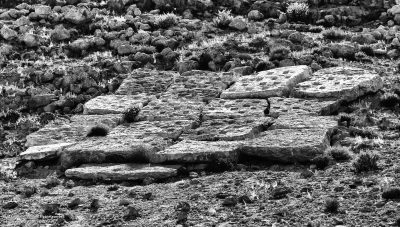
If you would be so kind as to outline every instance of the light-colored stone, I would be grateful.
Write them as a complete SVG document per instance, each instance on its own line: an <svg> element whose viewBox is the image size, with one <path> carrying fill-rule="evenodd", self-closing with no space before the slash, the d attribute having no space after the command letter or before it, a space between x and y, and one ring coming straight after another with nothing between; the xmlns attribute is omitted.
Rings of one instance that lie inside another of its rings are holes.
<svg viewBox="0 0 400 227"><path fill-rule="evenodd" d="M46 160L54 158L56 158L59 151L60 153L62 149L68 146L72 145L72 143L61 143L57 144L53 144L40 146L36 146L30 147L19 155L19 160Z"/></svg>
<svg viewBox="0 0 400 227"><path fill-rule="evenodd" d="M118 89L114 94L121 95L136 95L141 93L146 94L152 95L156 95L166 91L168 87L172 84L175 78L179 74L172 72L151 70L147 70L139 69L141 70L136 70L131 73L122 83Z"/></svg>
<svg viewBox="0 0 400 227"><path fill-rule="evenodd" d="M146 106L141 110L137 118L138 121L154 121L177 120L195 120L199 119L202 109L203 111L204 103L197 100L186 99L160 98L162 99L153 100Z"/></svg>
<svg viewBox="0 0 400 227"><path fill-rule="evenodd" d="M141 108L156 97L144 94L139 94L137 95L111 95L99 96L95 98L90 100L84 104L84 114L118 114L123 113L130 108L135 107Z"/></svg>
<svg viewBox="0 0 400 227"><path fill-rule="evenodd" d="M150 161L156 163L168 162L187 163L210 162L219 160L228 161L236 161L238 157L238 149L240 146L240 142L234 141L228 141L230 142L222 141L209 142L207 141L194 141L184 140L166 149L156 153L150 156Z"/></svg>
<svg viewBox="0 0 400 227"><path fill-rule="evenodd" d="M274 123L270 128L271 130L274 129L306 129L311 128L320 129L324 129L332 130L338 126L338 122L335 118L334 116L322 116L302 115L293 114L289 115L282 115L277 118Z"/></svg>
<svg viewBox="0 0 400 227"><path fill-rule="evenodd" d="M3 26L0 30L0 34L3 38L4 39L9 41L10 40L14 39L18 37L18 33L14 30L10 28L7 26Z"/></svg>
<svg viewBox="0 0 400 227"><path fill-rule="evenodd" d="M66 177L70 178L74 178L86 180L118 181L141 180L149 177L156 179L162 179L171 177L177 175L177 170L173 168L169 168L161 166L152 166L148 164L102 164L98 165L83 165L77 168L69 169L65 171Z"/></svg>
<svg viewBox="0 0 400 227"><path fill-rule="evenodd" d="M268 99L270 103L269 113L266 115L276 117L280 115L289 115L294 114L301 115L305 114L308 115L329 115L335 113L339 108L341 104L337 101L327 101L311 100L294 98L272 97Z"/></svg>
<svg viewBox="0 0 400 227"><path fill-rule="evenodd" d="M329 147L330 130L326 129L285 129L269 130L264 132L257 138L245 141L240 150L242 154L244 154L256 157L264 158L269 161L273 161L287 163L308 162L317 156L323 154L325 150Z"/></svg>
<svg viewBox="0 0 400 227"><path fill-rule="evenodd" d="M195 129L190 130L186 131L182 134L181 138L187 140L214 141L229 141L242 140L255 137L261 132L267 130L274 120L273 118L263 117L259 118L255 117L255 118L226 119L221 119L207 120L202 122L201 126Z"/></svg>
<svg viewBox="0 0 400 227"><path fill-rule="evenodd" d="M318 71L307 81L298 84L293 91L293 96L301 98L337 99L336 100L352 101L368 93L376 92L383 87L383 82L379 75L373 72L359 68L345 67L335 67L333 68L329 68Z"/></svg>
<svg viewBox="0 0 400 227"><path fill-rule="evenodd" d="M122 163L136 163L147 162L153 154L164 149L172 144L172 141L161 137L150 136L139 139L134 136L126 136L120 135L120 136L92 138L88 138L84 140L66 148L58 155L60 158L61 167L65 169L82 164L91 163L111 163L115 162Z"/></svg>
<svg viewBox="0 0 400 227"><path fill-rule="evenodd" d="M264 99L237 99L233 100L221 99L215 99L205 106L203 113L203 120L218 119L233 119L249 117L259 118L265 116L266 112L269 108L268 100Z"/></svg>
<svg viewBox="0 0 400 227"><path fill-rule="evenodd" d="M36 6L35 9L35 13L41 18L46 18L50 15L52 11L50 6L40 5L41 6Z"/></svg>
<svg viewBox="0 0 400 227"><path fill-rule="evenodd" d="M265 98L277 96L284 96L288 95L294 86L299 83L307 79L311 76L311 69L307 66L289 66L260 72L255 75L244 76L240 78L236 83L226 90L221 94L221 98L228 99L235 99L258 98L260 99Z"/></svg>
<svg viewBox="0 0 400 227"><path fill-rule="evenodd" d="M117 126L122 120L123 115L119 114L113 114L111 115L77 115L73 116L70 120L57 120L50 123L41 129L33 133L29 134L26 138L26 147L46 145L52 144L65 143L69 143L78 141L86 138L86 135L90 128L98 124L106 125L110 129Z"/></svg>

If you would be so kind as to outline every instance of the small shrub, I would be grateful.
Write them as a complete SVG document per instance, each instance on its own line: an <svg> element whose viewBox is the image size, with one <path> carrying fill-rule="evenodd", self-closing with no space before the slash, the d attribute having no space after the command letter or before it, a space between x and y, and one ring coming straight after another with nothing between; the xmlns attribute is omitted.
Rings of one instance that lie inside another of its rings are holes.
<svg viewBox="0 0 400 227"><path fill-rule="evenodd" d="M322 35L325 39L338 41L341 40L346 39L347 35L346 34L343 30L335 29L331 28L331 29L324 30L322 33Z"/></svg>
<svg viewBox="0 0 400 227"><path fill-rule="evenodd" d="M282 46L278 46L276 47L271 49L269 57L270 57L269 61L279 60L277 61L283 60L288 58L290 53L290 49L287 47Z"/></svg>
<svg viewBox="0 0 400 227"><path fill-rule="evenodd" d="M309 21L310 17L310 13L308 4L303 2L293 2L295 3L290 3L288 7L287 8L287 14L288 20L296 22L296 21L307 22Z"/></svg>
<svg viewBox="0 0 400 227"><path fill-rule="evenodd" d="M140 108L135 106L130 108L124 112L124 121L128 123L133 123L135 120L141 109Z"/></svg>
<svg viewBox="0 0 400 227"><path fill-rule="evenodd" d="M234 18L231 14L231 11L229 10L221 10L223 11L218 11L218 13L217 17L213 19L213 25L217 27L223 29L227 28L231 22Z"/></svg>
<svg viewBox="0 0 400 227"><path fill-rule="evenodd" d="M374 54L375 56L374 51L371 45L362 45L361 47L360 45L360 50L365 53L365 54L369 56L374 56Z"/></svg>
<svg viewBox="0 0 400 227"><path fill-rule="evenodd" d="M378 170L378 165L377 163L379 159L379 156L375 154L368 152L363 152L365 153L361 153L353 164L354 169L355 167L355 172L358 173L371 171Z"/></svg>
<svg viewBox="0 0 400 227"><path fill-rule="evenodd" d="M385 93L384 95L380 97L380 105L383 107L389 108L393 108L398 104L400 103L400 98L397 94L389 92L390 93Z"/></svg>
<svg viewBox="0 0 400 227"><path fill-rule="evenodd" d="M331 158L329 155L325 154L321 155L320 155L316 157L312 160L312 164L313 163L316 165L317 169L323 170L324 169L329 165Z"/></svg>
<svg viewBox="0 0 400 227"><path fill-rule="evenodd" d="M329 149L329 151L332 157L337 161L346 161L351 159L351 157L349 149L344 147L338 146L337 147L333 147Z"/></svg>
<svg viewBox="0 0 400 227"><path fill-rule="evenodd" d="M393 200L400 199L400 188L390 188L386 190L382 193L382 198L388 200L392 199Z"/></svg>
<svg viewBox="0 0 400 227"><path fill-rule="evenodd" d="M330 198L325 201L325 212L333 213L337 213L337 212L339 208L339 202L338 200L333 198Z"/></svg>
<svg viewBox="0 0 400 227"><path fill-rule="evenodd" d="M87 137L94 137L107 136L109 131L108 127L104 125L97 125L90 128L90 129L88 133L87 132Z"/></svg>
<svg viewBox="0 0 400 227"><path fill-rule="evenodd" d="M158 15L155 20L155 23L159 28L166 29L168 28L176 25L178 21L178 19L176 15L172 13L168 13L166 14Z"/></svg>
<svg viewBox="0 0 400 227"><path fill-rule="evenodd" d="M60 180L56 177L58 176L50 175L46 178L46 181L44 186L49 189L57 186L60 184Z"/></svg>

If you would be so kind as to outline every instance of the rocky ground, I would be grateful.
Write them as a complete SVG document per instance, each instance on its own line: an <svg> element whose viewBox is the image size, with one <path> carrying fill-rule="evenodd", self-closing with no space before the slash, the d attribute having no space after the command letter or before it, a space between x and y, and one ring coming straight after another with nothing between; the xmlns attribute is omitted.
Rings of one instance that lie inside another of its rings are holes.
<svg viewBox="0 0 400 227"><path fill-rule="evenodd" d="M339 0L324 1L210 0L107 0L0 1L0 226L360 226L400 226L400 162L398 153L400 144L400 87L398 59L400 55L400 5L390 0L361 1Z"/></svg>

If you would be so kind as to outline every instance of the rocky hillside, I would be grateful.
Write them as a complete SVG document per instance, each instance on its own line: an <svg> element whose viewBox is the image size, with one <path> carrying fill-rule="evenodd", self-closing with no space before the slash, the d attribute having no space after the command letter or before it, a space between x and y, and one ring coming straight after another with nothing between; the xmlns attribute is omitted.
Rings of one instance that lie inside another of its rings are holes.
<svg viewBox="0 0 400 227"><path fill-rule="evenodd" d="M306 0L302 1L234 0L42 0L0 0L0 226L359 226L400 226L400 160L398 154L400 131L400 66L397 61L400 56L400 3L393 0Z"/></svg>

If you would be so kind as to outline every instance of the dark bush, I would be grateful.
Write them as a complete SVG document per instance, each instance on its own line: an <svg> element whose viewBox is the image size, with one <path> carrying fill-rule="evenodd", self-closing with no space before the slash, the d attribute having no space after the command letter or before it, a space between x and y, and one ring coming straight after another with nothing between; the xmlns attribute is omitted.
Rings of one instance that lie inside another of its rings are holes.
<svg viewBox="0 0 400 227"><path fill-rule="evenodd" d="M124 121L128 123L133 123L135 120L141 109L139 107L135 106L130 108L124 112Z"/></svg>
<svg viewBox="0 0 400 227"><path fill-rule="evenodd" d="M346 161L351 159L351 157L349 149L344 147L333 147L329 149L331 156L337 161Z"/></svg>
<svg viewBox="0 0 400 227"><path fill-rule="evenodd" d="M354 169L355 167L355 172L358 173L372 171L379 170L378 165L377 163L379 159L379 156L375 154L368 152L363 152L365 153L361 153L353 164Z"/></svg>
<svg viewBox="0 0 400 227"><path fill-rule="evenodd" d="M88 133L87 132L87 137L98 137L107 136L109 131L108 127L104 125L97 125L90 128L90 129Z"/></svg>
<svg viewBox="0 0 400 227"><path fill-rule="evenodd" d="M331 158L329 155L325 154L321 155L320 155L316 157L312 160L312 164L313 163L316 165L317 169L323 170L324 169L329 165Z"/></svg>
<svg viewBox="0 0 400 227"><path fill-rule="evenodd" d="M337 41L341 40L346 39L347 35L346 34L343 30L335 29L327 29L322 32L322 34L325 39Z"/></svg>
<svg viewBox="0 0 400 227"><path fill-rule="evenodd" d="M325 201L325 212L333 213L337 213L337 212L339 208L339 202L338 200L333 198L330 198Z"/></svg>
<svg viewBox="0 0 400 227"><path fill-rule="evenodd" d="M279 60L277 61L283 60L289 57L290 51L291 50L287 47L282 46L278 46L271 49L269 57L270 57L269 61Z"/></svg>
<svg viewBox="0 0 400 227"><path fill-rule="evenodd" d="M296 2L288 4L287 11L286 10L287 16L289 21L300 22L309 22L311 17L310 10L309 12L309 7L307 3L300 2Z"/></svg>
<svg viewBox="0 0 400 227"><path fill-rule="evenodd" d="M390 93L385 93L384 95L380 97L380 105L383 107L389 108L393 108L400 103L400 98L397 94L389 92Z"/></svg>

